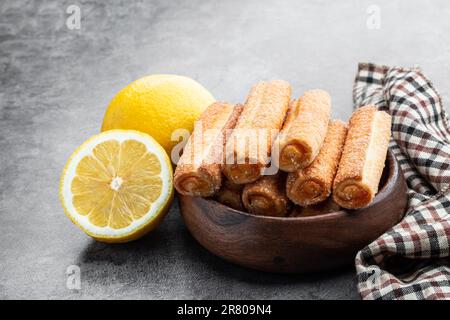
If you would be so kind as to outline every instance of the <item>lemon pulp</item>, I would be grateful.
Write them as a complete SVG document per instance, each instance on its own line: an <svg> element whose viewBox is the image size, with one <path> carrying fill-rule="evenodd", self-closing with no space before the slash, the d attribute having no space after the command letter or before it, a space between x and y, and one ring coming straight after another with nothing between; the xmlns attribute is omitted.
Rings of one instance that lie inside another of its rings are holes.
<svg viewBox="0 0 450 320"><path fill-rule="evenodd" d="M105 240L112 238L120 239L123 237L127 239L132 238L156 218L159 214L164 214L173 195L170 161L162 148L149 136L133 131L113 130L95 136L77 150L67 164L62 177L61 196L64 208L71 219L89 234L97 238Z"/></svg>

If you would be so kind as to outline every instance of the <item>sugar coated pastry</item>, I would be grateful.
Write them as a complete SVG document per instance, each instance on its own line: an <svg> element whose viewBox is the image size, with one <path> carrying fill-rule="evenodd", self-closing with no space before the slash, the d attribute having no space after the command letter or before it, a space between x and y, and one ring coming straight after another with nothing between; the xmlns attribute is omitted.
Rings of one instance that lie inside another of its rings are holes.
<svg viewBox="0 0 450 320"><path fill-rule="evenodd" d="M212 195L220 189L222 178L221 170L222 170L226 132L234 127L244 106L216 102L211 105L204 111L200 117L201 125L196 127L190 137L184 149L184 151L177 165L174 175L174 185L177 191L184 195L207 197Z"/></svg>
<svg viewBox="0 0 450 320"><path fill-rule="evenodd" d="M243 184L256 181L262 174L265 167L269 162L270 158L272 143L282 126L289 104L291 92L291 86L287 82L280 80L266 82L260 82L252 88L247 98L244 108L233 132L227 143L226 158L226 163L224 167L223 172L231 182L238 184Z"/></svg>
<svg viewBox="0 0 450 320"><path fill-rule="evenodd" d="M378 190L378 187L384 166L391 133L391 116L385 112L377 110L376 106L366 106L360 108L353 113L349 122L348 132L338 170L335 179L333 187L333 197L334 201L344 208L351 209L355 209L367 206L372 202Z"/></svg>
<svg viewBox="0 0 450 320"><path fill-rule="evenodd" d="M272 216L286 216L289 208L289 201L285 193L285 187L284 189L285 179L283 174L279 173L275 175L269 175L263 176L255 182L245 185L242 196L242 200L245 208L251 213L259 215Z"/></svg>
<svg viewBox="0 0 450 320"><path fill-rule="evenodd" d="M305 92L303 96L298 101L294 100L290 105L289 111L282 129L275 143L279 150L279 154L278 165L281 170L288 172L292 172L310 165L319 152L324 141L327 130L331 109L331 99L328 93L323 90L316 89Z"/></svg>
<svg viewBox="0 0 450 320"><path fill-rule="evenodd" d="M334 178L336 174L347 132L347 125L343 122L338 120L336 121L330 121L325 139L321 149L319 153L312 163L307 167L298 170L288 174L286 186L286 191L288 198L296 204L304 207L316 204L328 198L331 192Z"/></svg>
<svg viewBox="0 0 450 320"><path fill-rule="evenodd" d="M244 210L242 199L242 190L244 187L244 185L235 184L228 180L225 180L222 185L221 189L217 193L215 197L217 201L227 206L237 210Z"/></svg>

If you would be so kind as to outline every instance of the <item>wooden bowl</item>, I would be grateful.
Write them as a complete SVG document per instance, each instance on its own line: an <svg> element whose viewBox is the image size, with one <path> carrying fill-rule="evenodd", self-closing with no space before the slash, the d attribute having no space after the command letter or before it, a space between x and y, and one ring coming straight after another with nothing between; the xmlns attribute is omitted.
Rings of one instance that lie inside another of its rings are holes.
<svg viewBox="0 0 450 320"><path fill-rule="evenodd" d="M380 190L371 205L358 210L343 210L314 216L302 217L273 217L259 216L232 209L213 200L179 195L181 212L187 227L195 239L210 252L229 261L239 265L264 271L283 273L296 273L325 270L352 264L357 252L401 220L407 206L407 190L404 177L393 154L389 150L380 186Z"/></svg>

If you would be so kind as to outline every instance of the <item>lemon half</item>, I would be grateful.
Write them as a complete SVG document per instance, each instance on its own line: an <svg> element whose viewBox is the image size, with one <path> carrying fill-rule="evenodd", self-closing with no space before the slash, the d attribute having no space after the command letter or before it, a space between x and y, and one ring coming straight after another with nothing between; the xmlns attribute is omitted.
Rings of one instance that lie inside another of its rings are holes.
<svg viewBox="0 0 450 320"><path fill-rule="evenodd" d="M150 136L140 132L129 130L110 130L94 136L80 146L69 159L63 171L60 186L60 198L65 211L69 218L86 233L99 241L108 242L126 242L138 238L156 227L162 220L173 198L173 179L171 163L164 149Z"/></svg>

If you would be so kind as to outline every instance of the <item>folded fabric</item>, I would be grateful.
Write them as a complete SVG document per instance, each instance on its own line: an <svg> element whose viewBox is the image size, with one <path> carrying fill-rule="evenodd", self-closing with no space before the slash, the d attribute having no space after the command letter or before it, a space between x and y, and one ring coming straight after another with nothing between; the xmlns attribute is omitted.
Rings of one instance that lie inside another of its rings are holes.
<svg viewBox="0 0 450 320"><path fill-rule="evenodd" d="M403 220L357 254L355 261L358 281L358 289L363 299L450 299L450 126L439 94L432 84L419 69L411 69L360 63L354 85L353 97L355 107L372 104L392 115L392 136L390 147L399 162L407 182L409 195L409 205Z"/></svg>

